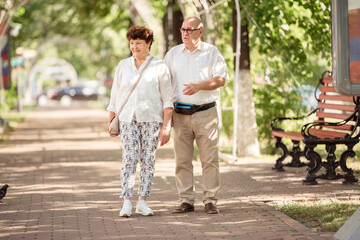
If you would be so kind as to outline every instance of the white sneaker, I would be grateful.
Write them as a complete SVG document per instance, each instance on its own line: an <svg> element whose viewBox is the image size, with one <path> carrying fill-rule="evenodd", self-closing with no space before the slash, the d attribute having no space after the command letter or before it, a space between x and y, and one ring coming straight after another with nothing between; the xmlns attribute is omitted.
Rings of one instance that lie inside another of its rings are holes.
<svg viewBox="0 0 360 240"><path fill-rule="evenodd" d="M145 201L146 200L141 200L137 203L136 210L135 212L143 215L144 216L150 216L154 215L153 211L148 207Z"/></svg>
<svg viewBox="0 0 360 240"><path fill-rule="evenodd" d="M122 208L119 215L121 217L130 217L132 214L132 205L130 200L125 200Z"/></svg>

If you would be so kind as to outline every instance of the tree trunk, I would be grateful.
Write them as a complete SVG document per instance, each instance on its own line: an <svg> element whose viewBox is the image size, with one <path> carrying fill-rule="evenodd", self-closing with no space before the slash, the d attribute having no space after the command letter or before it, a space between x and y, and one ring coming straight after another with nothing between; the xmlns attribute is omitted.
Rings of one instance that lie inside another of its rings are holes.
<svg viewBox="0 0 360 240"><path fill-rule="evenodd" d="M162 25L160 19L155 17L156 13L154 8L148 1L144 0L131 0L131 3L135 8L139 14L141 16L146 27L148 27L153 31L156 44L154 44L152 48L154 48L156 53L155 55L160 58L162 59L164 57L166 48L165 43L164 33Z"/></svg>
<svg viewBox="0 0 360 240"><path fill-rule="evenodd" d="M184 19L184 17L180 9L180 7L177 3L175 6L175 10L173 7L173 46L183 43L182 42L180 30L181 27Z"/></svg>
<svg viewBox="0 0 360 240"><path fill-rule="evenodd" d="M253 98L253 93L251 76L250 71L250 53L248 31L248 25L246 24L241 26L241 46L240 67L238 79L234 79L238 82L238 101L237 105L238 113L238 122L233 125L237 127L237 156L241 157L252 156L257 156L260 154L259 149L259 145L257 137L257 127L255 113L255 108ZM233 12L233 49L237 50L236 49L236 31L237 27L236 16L236 9Z"/></svg>
<svg viewBox="0 0 360 240"><path fill-rule="evenodd" d="M168 3L167 12L164 18L163 24L164 28L165 37L166 45L166 52L174 46L178 45L178 44L182 43L181 35L179 30L181 27L183 20L184 19L181 11L179 6L176 1L177 0L169 0Z"/></svg>
<svg viewBox="0 0 360 240"><path fill-rule="evenodd" d="M205 12L201 17L202 21L204 24L204 28L207 30L214 30L215 26L215 21L216 23L215 16L215 11L211 11L209 12ZM205 41L212 44L215 44L216 36L217 38L215 31L207 31L205 35ZM200 0L201 5L202 5L204 10L206 10L210 8L211 2L210 3L206 0Z"/></svg>
<svg viewBox="0 0 360 240"><path fill-rule="evenodd" d="M152 47L155 56L162 59L165 54L165 48L166 50L165 41L163 27L162 28L161 20L156 16L156 12L152 4L145 0L115 0L113 1L122 8L128 8L130 12L130 17L133 24L138 25L143 25L149 28L153 31L154 37L156 44L153 44Z"/></svg>

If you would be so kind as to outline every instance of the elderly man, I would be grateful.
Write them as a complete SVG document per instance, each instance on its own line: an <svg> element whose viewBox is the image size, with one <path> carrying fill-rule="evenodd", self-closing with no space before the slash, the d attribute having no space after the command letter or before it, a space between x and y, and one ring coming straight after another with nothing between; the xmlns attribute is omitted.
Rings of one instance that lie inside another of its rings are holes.
<svg viewBox="0 0 360 240"><path fill-rule="evenodd" d="M205 211L209 214L216 214L219 212L216 206L217 200L216 196L220 186L220 180L218 154L218 139L219 135L218 122L218 113L215 106L216 102L219 98L219 87L224 86L228 81L228 74L226 64L220 52L215 46L201 41L201 38L204 32L204 28L200 19L196 17L190 17L185 19L180 30L182 35L183 44L176 46L169 50L165 57L165 61L171 72L174 91L175 108L173 116L174 134L174 145L176 164L176 181L181 203L179 207L175 209L175 213L184 213L194 211L194 207L195 197L193 167L194 139L199 149L202 168L203 186L203 202L205 205Z"/></svg>

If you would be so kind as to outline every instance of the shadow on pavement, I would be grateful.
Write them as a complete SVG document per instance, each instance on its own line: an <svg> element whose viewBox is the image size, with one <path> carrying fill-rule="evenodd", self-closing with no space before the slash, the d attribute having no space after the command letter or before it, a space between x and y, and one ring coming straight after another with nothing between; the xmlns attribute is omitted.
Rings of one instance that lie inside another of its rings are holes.
<svg viewBox="0 0 360 240"><path fill-rule="evenodd" d="M118 197L120 193L121 144L119 138L109 138L106 131L107 114L104 110L85 108L63 109L54 108L30 112L27 119L0 148L0 164L1 182L9 184L8 194L0 206L0 239L228 239L332 239L333 233L322 233L314 232L280 213L265 203L274 201L327 199L337 197L360 197L359 185L343 185L339 182L321 182L316 186L305 186L300 183L306 174L305 168L290 169L283 173L271 171L275 159L261 160L255 159L235 165L220 163L222 188L219 193L218 205L221 213L217 215L207 215L204 211L202 201L201 168L199 162L194 162L197 199L195 206L196 211L186 214L173 214L173 209L179 203L174 176L175 167L172 143L158 149L155 174L152 187L152 194L148 202L155 212L154 217L145 217L135 214L130 218L122 218L118 217L122 201ZM134 190L136 195L137 182Z"/></svg>

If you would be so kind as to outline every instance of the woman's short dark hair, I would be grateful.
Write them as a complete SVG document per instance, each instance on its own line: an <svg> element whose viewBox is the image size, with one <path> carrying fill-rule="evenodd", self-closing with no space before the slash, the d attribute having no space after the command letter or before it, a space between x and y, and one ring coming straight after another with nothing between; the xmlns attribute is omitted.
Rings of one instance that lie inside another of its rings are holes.
<svg viewBox="0 0 360 240"><path fill-rule="evenodd" d="M145 40L146 43L150 43L149 49L149 51L154 40L153 38L153 34L152 30L149 29L144 27L138 26L133 26L129 28L129 29L126 36L128 40L129 41L138 39Z"/></svg>

